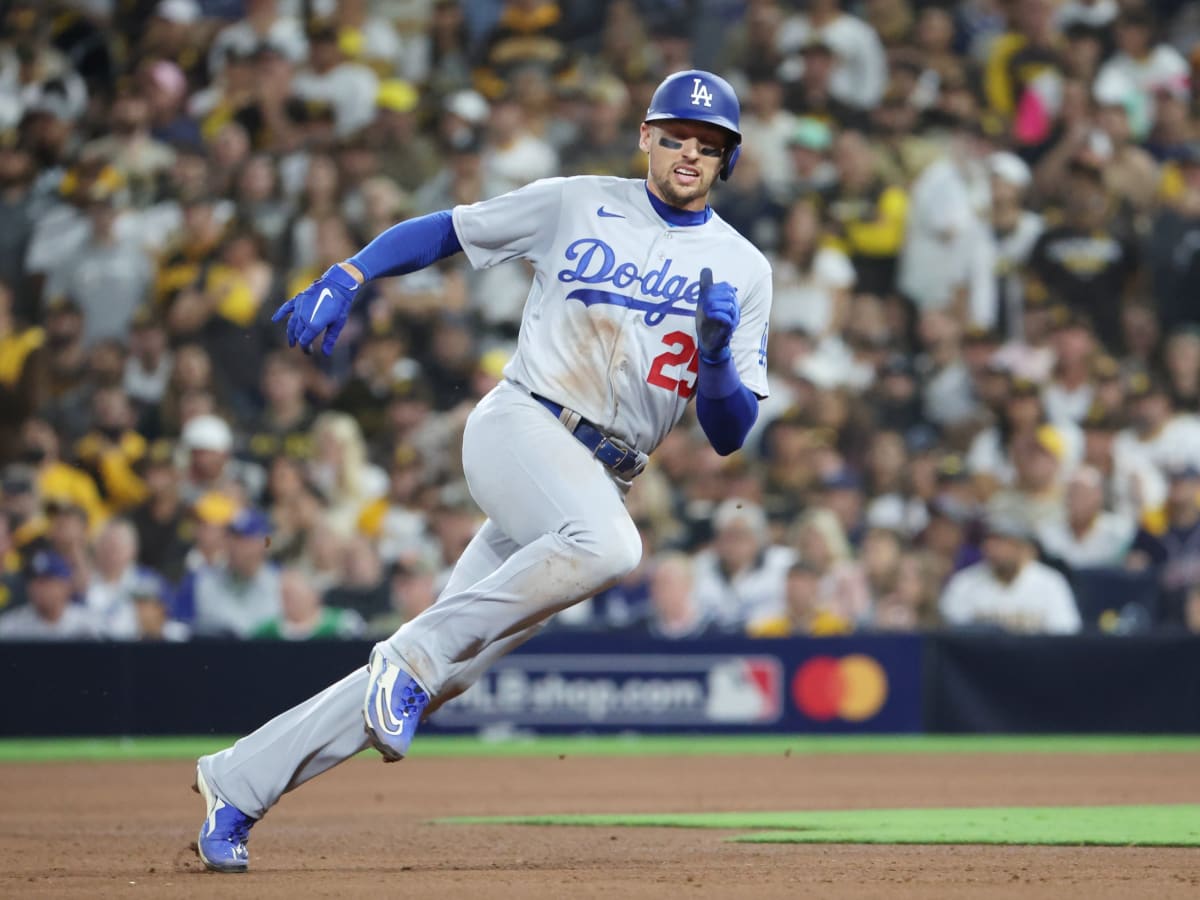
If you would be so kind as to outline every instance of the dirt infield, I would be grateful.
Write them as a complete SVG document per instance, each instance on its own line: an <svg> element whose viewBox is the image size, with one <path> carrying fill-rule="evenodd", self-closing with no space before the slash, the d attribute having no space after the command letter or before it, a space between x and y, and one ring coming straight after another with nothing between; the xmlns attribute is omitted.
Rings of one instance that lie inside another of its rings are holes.
<svg viewBox="0 0 1200 900"><path fill-rule="evenodd" d="M253 832L251 874L225 877L204 872L190 848L202 814L188 763L144 763L0 765L0 897L274 897L553 898L850 898L1194 898L1200 895L1200 851L1183 849L762 845L728 844L721 832L659 829L552 828L437 825L430 819L451 815L581 812L628 812L990 805L1082 805L1200 802L1200 768L1192 753L1126 755L892 755L664 758L421 759L390 766L358 758L285 799Z"/></svg>

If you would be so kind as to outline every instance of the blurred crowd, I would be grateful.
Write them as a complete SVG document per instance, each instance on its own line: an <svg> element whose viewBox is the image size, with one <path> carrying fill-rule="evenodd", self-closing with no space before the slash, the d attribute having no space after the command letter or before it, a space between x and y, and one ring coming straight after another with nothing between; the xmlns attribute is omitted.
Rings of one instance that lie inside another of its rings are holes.
<svg viewBox="0 0 1200 900"><path fill-rule="evenodd" d="M561 174L645 175L635 133L652 91L664 74L697 65L726 75L743 100L744 151L734 177L713 195L716 210L770 256L775 271L769 396L744 451L724 459L710 449L690 414L666 440L627 498L646 545L643 564L621 584L560 615L553 627L688 637L732 632L768 636L953 627L1038 632L1200 627L1200 5L1176 0L224 0L0 0L0 638L184 639L208 636L295 639L385 635L431 603L481 519L461 478L459 443L466 413L503 375L532 275L521 263L475 273L461 255L418 274L369 284L331 358L288 351L270 317L279 303L395 222Z"/></svg>

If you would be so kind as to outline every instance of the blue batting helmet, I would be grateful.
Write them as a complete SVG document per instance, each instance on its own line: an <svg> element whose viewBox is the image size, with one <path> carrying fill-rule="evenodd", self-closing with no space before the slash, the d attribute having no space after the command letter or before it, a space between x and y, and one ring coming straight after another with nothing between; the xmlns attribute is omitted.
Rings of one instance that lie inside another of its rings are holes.
<svg viewBox="0 0 1200 900"><path fill-rule="evenodd" d="M688 70L669 75L656 89L650 102L644 121L685 120L704 122L721 128L733 135L733 145L727 152L720 171L721 180L726 180L731 175L740 152L741 134L739 125L740 107L736 94L730 84L718 75L702 70Z"/></svg>

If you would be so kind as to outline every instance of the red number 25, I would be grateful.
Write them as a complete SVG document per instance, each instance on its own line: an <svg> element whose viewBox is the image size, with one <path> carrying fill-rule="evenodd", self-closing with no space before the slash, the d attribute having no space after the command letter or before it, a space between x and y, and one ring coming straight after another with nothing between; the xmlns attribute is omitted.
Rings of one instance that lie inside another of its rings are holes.
<svg viewBox="0 0 1200 900"><path fill-rule="evenodd" d="M694 338L689 334L682 331L675 331L664 336L662 343L671 349L653 359L650 371L646 379L648 383L672 392L677 392L684 400L690 398L694 392L696 380L698 376L698 354ZM669 367L675 368L680 377L671 377L663 371ZM691 374L690 380L676 368L685 363L687 364L684 371Z"/></svg>

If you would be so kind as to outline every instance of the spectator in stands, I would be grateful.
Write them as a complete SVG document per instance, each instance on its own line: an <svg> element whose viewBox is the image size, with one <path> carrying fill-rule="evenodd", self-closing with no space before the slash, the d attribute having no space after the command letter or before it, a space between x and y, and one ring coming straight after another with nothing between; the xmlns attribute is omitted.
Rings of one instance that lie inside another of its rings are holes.
<svg viewBox="0 0 1200 900"><path fill-rule="evenodd" d="M650 616L644 626L651 637L672 640L702 637L711 626L710 616L705 611L704 602L696 592L697 578L693 559L682 553L661 554L654 562L650 578Z"/></svg>
<svg viewBox="0 0 1200 900"><path fill-rule="evenodd" d="M1116 454L1141 454L1161 470L1178 462L1200 460L1200 419L1195 414L1178 412L1168 388L1160 378L1148 372L1136 372L1129 379L1126 393L1129 403L1129 426L1118 435L1114 448Z"/></svg>
<svg viewBox="0 0 1200 900"><path fill-rule="evenodd" d="M247 425L246 430L249 434L246 448L249 455L264 466L280 454L305 461L312 456L313 437L310 433L314 420L314 416L305 396L305 385L308 368L303 358L293 353L278 351L267 358L262 369L261 385L264 407Z"/></svg>
<svg viewBox="0 0 1200 900"><path fill-rule="evenodd" d="M10 132L0 135L0 285L4 285L0 306L6 307L7 314L29 326L37 321L37 310L27 292L29 285L24 263L39 211L33 189L33 180L37 170L29 148L21 145ZM4 331L0 331L0 338L8 336Z"/></svg>
<svg viewBox="0 0 1200 900"><path fill-rule="evenodd" d="M1042 216L1027 207L1027 193L1032 181L1032 175L1027 164L1018 155L1002 150L988 157L987 164L991 177L989 186L991 197L990 222L996 250L995 273L997 280L997 327L1007 337L1019 337L1023 332L1022 317L1024 296L1022 272L1044 227Z"/></svg>
<svg viewBox="0 0 1200 900"><path fill-rule="evenodd" d="M49 423L39 419L30 419L21 429L21 456L24 461L36 467L37 490L43 501L56 501L82 509L86 513L88 528L97 529L106 517L107 511L94 480L84 471L62 460L60 439Z"/></svg>
<svg viewBox="0 0 1200 900"><path fill-rule="evenodd" d="M188 543L185 536L189 528L188 511L180 495L180 474L174 459L174 448L169 442L159 441L150 445L145 455L139 462L137 471L147 491L146 499L129 513L129 518L137 533L137 543L139 548L138 563L176 583L183 574L188 550Z"/></svg>
<svg viewBox="0 0 1200 900"><path fill-rule="evenodd" d="M1066 444L1059 430L1051 425L1040 425L1032 436L1021 436L1014 443L1012 453L1014 464L1013 485L996 492L989 500L989 507L1003 510L1011 518L1023 522L1029 532L1033 533L1040 523L1056 521L1061 518L1063 506L1063 471L1066 460Z"/></svg>
<svg viewBox="0 0 1200 900"><path fill-rule="evenodd" d="M187 640L190 636L187 626L169 618L170 591L162 578L152 572L143 571L129 585L128 593L132 602L136 620L136 639L142 641L155 641L178 642Z"/></svg>
<svg viewBox="0 0 1200 900"><path fill-rule="evenodd" d="M818 591L818 603L820 609L855 627L870 616L870 594L864 573L854 559L851 548L837 515L828 509L814 508L801 517L798 523L794 543L800 559L819 574Z"/></svg>
<svg viewBox="0 0 1200 900"><path fill-rule="evenodd" d="M18 607L26 602L24 584L21 578L22 559L19 551L14 542L7 509L0 506L0 612ZM7 499L7 476L0 483L0 499Z"/></svg>
<svg viewBox="0 0 1200 900"><path fill-rule="evenodd" d="M173 357L167 345L165 328L151 306L143 305L132 315L128 337L129 353L124 370L123 385L126 393L137 406L140 413L158 407L165 395L173 364Z"/></svg>
<svg viewBox="0 0 1200 900"><path fill-rule="evenodd" d="M197 416L186 423L182 431L180 444L185 457L185 467L181 490L186 502L191 502L204 494L215 491L237 496L252 504L261 494L264 481L262 470L257 466L233 457L233 433L228 423L217 415L206 414Z"/></svg>
<svg viewBox="0 0 1200 900"><path fill-rule="evenodd" d="M312 430L313 455L309 467L310 477L322 494L327 508L325 519L337 534L344 536L351 534L363 508L386 493L388 482L386 474L368 461L361 430L354 419L342 413L325 412L315 420Z"/></svg>
<svg viewBox="0 0 1200 900"><path fill-rule="evenodd" d="M138 557L137 532L129 521L122 519L112 519L107 523L95 542L94 564L84 602L103 636L111 639L128 640L138 636L138 624L131 589L132 584L147 573L139 570L136 562Z"/></svg>
<svg viewBox="0 0 1200 900"><path fill-rule="evenodd" d="M255 639L290 640L346 639L362 636L365 630L365 622L356 611L323 606L320 594L299 571L287 569L278 576L282 611L279 617L268 620L257 627L250 636Z"/></svg>
<svg viewBox="0 0 1200 900"><path fill-rule="evenodd" d="M39 327L20 327L15 319L13 304L14 297L9 285L0 280L0 464L15 461L18 454L18 438L25 421L33 415L44 398L47 386L46 371L48 352L46 331ZM0 223L6 214L0 208Z"/></svg>
<svg viewBox="0 0 1200 900"><path fill-rule="evenodd" d="M840 0L813 0L803 12L793 14L779 28L777 40L780 51L796 67L795 55L818 41L834 55L837 60L830 83L831 90L838 100L857 109L872 109L882 96L886 78L886 62L883 48L878 35L871 27L859 19L842 11Z"/></svg>
<svg viewBox="0 0 1200 900"><path fill-rule="evenodd" d="M176 598L174 617L189 625L196 636L250 637L261 624L277 617L281 610L280 576L278 570L267 562L267 546L271 528L266 516L260 510L245 508L229 522L227 543L228 561L199 569L185 579Z"/></svg>
<svg viewBox="0 0 1200 900"><path fill-rule="evenodd" d="M939 623L937 605L940 589L945 580L946 571L942 561L929 553L907 553L898 560L892 589L880 597L875 605L871 627L876 630L909 632L937 627Z"/></svg>
<svg viewBox="0 0 1200 900"><path fill-rule="evenodd" d="M308 30L309 66L297 72L291 84L294 95L304 100L325 102L333 109L335 134L341 139L357 132L373 120L379 81L376 75L367 65L346 58L342 50L337 24L332 21L318 21Z"/></svg>
<svg viewBox="0 0 1200 900"><path fill-rule="evenodd" d="M842 250L820 244L820 216L815 206L810 199L799 199L792 204L784 224L783 241L773 266L772 326L784 329L799 329L812 336L821 337L840 334L849 315L850 295L855 282L855 270Z"/></svg>
<svg viewBox="0 0 1200 900"><path fill-rule="evenodd" d="M771 545L767 519L761 507L747 501L729 499L715 509L712 523L714 539L712 548L698 555L695 562L693 591L699 615L725 631L740 631L762 620L779 616L783 610L785 573L795 554L785 547Z"/></svg>
<svg viewBox="0 0 1200 900"><path fill-rule="evenodd" d="M0 614L0 640L83 640L99 638L101 634L89 610L85 607L71 602L72 590L72 573L68 562L52 550L40 550L32 555L24 574L28 601L25 605Z"/></svg>
<svg viewBox="0 0 1200 900"><path fill-rule="evenodd" d="M393 567L390 582L390 610L372 618L368 626L370 635L381 638L391 634L399 627L419 614L434 603L437 597L436 581L437 567L428 560L416 559L410 562L402 562Z"/></svg>
<svg viewBox="0 0 1200 900"><path fill-rule="evenodd" d="M1200 255L1192 249L1200 244L1200 139L1195 139L1180 149L1177 162L1180 185L1178 193L1173 202L1163 205L1154 215L1148 240L1148 265L1155 306L1164 331L1172 331L1183 324L1200 324L1200 316L1188 299L1197 296L1200 289ZM1180 249L1189 248L1189 253Z"/></svg>
<svg viewBox="0 0 1200 900"><path fill-rule="evenodd" d="M1152 568L1157 572L1162 593L1161 620L1175 626L1183 622L1188 590L1200 582L1200 468L1192 461L1176 463L1167 469L1169 483L1163 528L1153 530L1143 526L1135 538L1127 561L1130 568L1137 570Z"/></svg>
<svg viewBox="0 0 1200 900"><path fill-rule="evenodd" d="M897 279L898 290L922 312L930 309L949 310L960 322L993 328L998 318L994 273L996 248L987 219L986 202L980 202L990 194L986 160L992 147L976 121L957 121L945 155L928 165L912 184Z"/></svg>
<svg viewBox="0 0 1200 900"><path fill-rule="evenodd" d="M838 184L831 190L825 210L827 226L832 243L848 255L857 274L857 289L866 293L887 295L894 289L897 259L903 243L909 196L901 186L885 184L877 173L873 155L866 137L860 131L848 130L841 133L835 141L833 155L838 174Z"/></svg>
<svg viewBox="0 0 1200 900"><path fill-rule="evenodd" d="M367 620L387 612L390 606L390 593L384 567L373 544L364 537L357 536L347 540L343 547L342 569L339 583L323 595L322 602L328 606L358 614L362 619Z"/></svg>
<svg viewBox="0 0 1200 900"><path fill-rule="evenodd" d="M1047 556L1060 560L1071 568L1100 567L1121 567L1132 544L1137 527L1134 519L1128 515L1104 510L1104 478L1097 469L1085 465L1076 470L1067 481L1065 495L1066 517L1060 520L1045 519L1037 523L1036 529L1039 543Z"/></svg>
<svg viewBox="0 0 1200 900"><path fill-rule="evenodd" d="M1095 325L1097 335L1108 350L1120 350L1126 345L1122 330L1122 305L1128 301L1139 264L1137 245L1111 228L1113 211L1100 166L1084 159L1077 159L1068 170L1063 223L1045 231L1033 248L1030 259L1030 270L1041 286L1068 305L1072 311L1086 313Z"/></svg>
<svg viewBox="0 0 1200 900"><path fill-rule="evenodd" d="M947 584L939 603L942 618L947 625L960 628L993 628L1020 633L1051 633L1064 634L1078 632L1082 624L1070 586L1060 573L1037 560L1035 547L1027 528L1022 522L997 516L989 519L984 544L984 559L954 575Z"/></svg>

